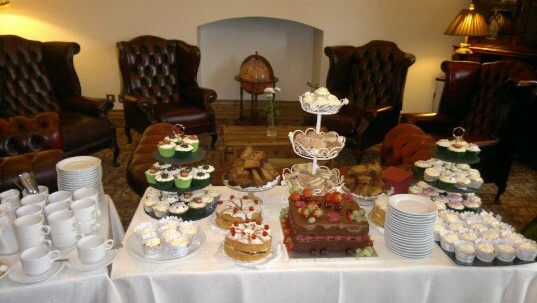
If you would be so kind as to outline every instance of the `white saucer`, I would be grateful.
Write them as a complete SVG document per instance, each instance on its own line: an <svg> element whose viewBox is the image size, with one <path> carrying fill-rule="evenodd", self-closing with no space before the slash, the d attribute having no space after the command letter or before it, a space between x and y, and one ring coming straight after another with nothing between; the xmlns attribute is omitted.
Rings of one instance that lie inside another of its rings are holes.
<svg viewBox="0 0 537 303"><path fill-rule="evenodd" d="M94 264L85 264L79 259L77 250L72 251L68 256L69 260L67 262L67 266L72 269L78 271L91 271L99 269L107 266L113 262L116 258L117 254L117 249L111 249L106 252L104 258L100 261Z"/></svg>
<svg viewBox="0 0 537 303"><path fill-rule="evenodd" d="M4 272L0 272L0 280L7 275L10 270L10 267L6 264L4 265L8 266L8 269Z"/></svg>
<svg viewBox="0 0 537 303"><path fill-rule="evenodd" d="M48 271L43 274L36 276L32 276L26 275L22 269L22 266L19 260L13 267L12 267L8 274L9 278L13 281L19 283L27 284L40 282L49 279L53 277L61 271L65 266L64 262L52 262L52 266Z"/></svg>
<svg viewBox="0 0 537 303"><path fill-rule="evenodd" d="M232 258L227 255L223 247L225 241L222 241L219 247L217 254L217 259L219 254L227 260L232 262L237 265L248 268L253 269L263 269L270 268L282 255L282 245L279 243L272 243L272 247L271 252L268 256L260 260L250 262L242 261L237 260Z"/></svg>

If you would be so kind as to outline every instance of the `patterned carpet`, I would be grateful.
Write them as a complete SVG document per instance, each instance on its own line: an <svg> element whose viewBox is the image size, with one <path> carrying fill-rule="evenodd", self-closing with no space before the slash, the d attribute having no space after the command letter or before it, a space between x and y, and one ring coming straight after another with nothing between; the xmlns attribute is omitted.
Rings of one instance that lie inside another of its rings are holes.
<svg viewBox="0 0 537 303"><path fill-rule="evenodd" d="M494 199L497 188L492 184L485 184L479 193L485 210L501 215L504 221L512 225L519 231L537 215L537 170L533 169L526 165L519 163L515 163L511 171L507 189L501 199L501 205L494 205ZM130 155L138 142L140 135L133 131L133 142L128 144L122 128L118 128L118 139L121 150L119 160L121 165L115 168L112 164L112 153L109 149L93 154L103 160L103 182L105 192L110 195L116 206L120 215L124 228L127 228L141 198L131 190L126 181L126 169ZM208 149L207 157L204 162L211 164L218 168L222 165L223 147L221 135L219 137L215 150ZM355 161L349 149L344 149L335 160L335 166L354 165ZM378 160L378 147L370 150L364 157L364 161ZM210 136L201 136L202 143L206 147L210 146ZM230 121L217 121L217 125L221 125Z"/></svg>

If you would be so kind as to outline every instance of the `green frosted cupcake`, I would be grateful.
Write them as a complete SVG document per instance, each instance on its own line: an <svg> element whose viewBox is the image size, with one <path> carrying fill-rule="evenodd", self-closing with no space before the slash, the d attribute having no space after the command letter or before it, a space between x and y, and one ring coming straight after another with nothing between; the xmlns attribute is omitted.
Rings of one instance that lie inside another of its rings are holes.
<svg viewBox="0 0 537 303"><path fill-rule="evenodd" d="M433 165L429 162L431 161L421 160L419 160L414 163L414 169L417 174L421 177L423 177L426 169L431 167Z"/></svg>
<svg viewBox="0 0 537 303"><path fill-rule="evenodd" d="M173 188L174 184L174 176L167 173L162 173L158 175L157 175L155 179L156 179L156 188L160 190L169 190Z"/></svg>
<svg viewBox="0 0 537 303"><path fill-rule="evenodd" d="M437 153L441 155L447 155L447 151L449 146L451 145L449 140L447 139L441 139L436 142Z"/></svg>
<svg viewBox="0 0 537 303"><path fill-rule="evenodd" d="M453 191L454 189L454 187L457 181L455 177L451 176L443 175L441 175L438 180L437 187L440 189L447 191Z"/></svg>
<svg viewBox="0 0 537 303"><path fill-rule="evenodd" d="M145 175L147 180L149 184L151 184L155 185L156 183L156 177L160 172L160 170L156 168L152 167L145 171Z"/></svg>
<svg viewBox="0 0 537 303"><path fill-rule="evenodd" d="M193 153L193 149L192 145L186 143L182 143L179 145L175 146L175 157L178 159L187 159L191 157Z"/></svg>
<svg viewBox="0 0 537 303"><path fill-rule="evenodd" d="M448 150L447 155L450 160L458 161L463 160L466 152L466 148L462 146L453 144L452 145L448 147Z"/></svg>
<svg viewBox="0 0 537 303"><path fill-rule="evenodd" d="M198 150L199 146L199 140L197 135L188 135L183 138L183 142L189 144L193 147L192 152L196 152Z"/></svg>
<svg viewBox="0 0 537 303"><path fill-rule="evenodd" d="M158 143L158 147L159 153L162 157L168 158L169 157L173 157L175 153L175 150L176 144L172 142L161 141Z"/></svg>
<svg viewBox="0 0 537 303"><path fill-rule="evenodd" d="M205 215L205 208L206 204L201 197L197 197L192 200L188 205L189 209L188 211L188 215L190 219L194 219L203 218Z"/></svg>
<svg viewBox="0 0 537 303"><path fill-rule="evenodd" d="M197 170L193 175L192 184L191 183L192 188L198 189L203 188L211 184L211 179L210 174L202 171Z"/></svg>
<svg viewBox="0 0 537 303"><path fill-rule="evenodd" d="M481 150L480 149L478 145L471 143L466 147L465 159L470 160L476 160Z"/></svg>
<svg viewBox="0 0 537 303"><path fill-rule="evenodd" d="M180 172L176 174L174 178L175 184L176 187L180 189L185 189L190 187L192 180L193 177L192 176L189 172L190 171L182 170Z"/></svg>
<svg viewBox="0 0 537 303"><path fill-rule="evenodd" d="M184 218L184 217L187 212L189 208L184 202L179 202L174 204L173 204L168 208L169 213L175 216L180 218Z"/></svg>

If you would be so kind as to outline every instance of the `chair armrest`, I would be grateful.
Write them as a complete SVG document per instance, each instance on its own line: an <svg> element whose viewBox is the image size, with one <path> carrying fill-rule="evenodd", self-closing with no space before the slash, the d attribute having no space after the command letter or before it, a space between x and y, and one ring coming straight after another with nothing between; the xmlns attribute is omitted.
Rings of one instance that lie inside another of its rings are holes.
<svg viewBox="0 0 537 303"><path fill-rule="evenodd" d="M189 101L205 109L206 110L211 111L211 103L217 99L217 94L214 90L206 88L200 87L189 87L186 92L186 95Z"/></svg>
<svg viewBox="0 0 537 303"><path fill-rule="evenodd" d="M370 108L365 110L364 117L366 119L371 122L374 120L383 118L383 116L391 115L396 109L395 107L391 105L386 105L388 106L383 106Z"/></svg>
<svg viewBox="0 0 537 303"><path fill-rule="evenodd" d="M455 118L450 117L441 113L403 113L400 119L400 123L410 123L414 124L423 130L427 133L438 134L446 133L447 134L451 134L452 130L457 126L456 124Z"/></svg>
<svg viewBox="0 0 537 303"><path fill-rule="evenodd" d="M123 100L125 111L128 107L132 111L134 106L145 114L147 120L152 124L159 122L157 118L154 113L154 104L149 98L142 96L123 95Z"/></svg>
<svg viewBox="0 0 537 303"><path fill-rule="evenodd" d="M60 99L60 101L63 106L63 108L80 112L93 116L108 119L108 114L114 106L114 102L108 100L104 98L95 98L80 96L74 96L68 98Z"/></svg>

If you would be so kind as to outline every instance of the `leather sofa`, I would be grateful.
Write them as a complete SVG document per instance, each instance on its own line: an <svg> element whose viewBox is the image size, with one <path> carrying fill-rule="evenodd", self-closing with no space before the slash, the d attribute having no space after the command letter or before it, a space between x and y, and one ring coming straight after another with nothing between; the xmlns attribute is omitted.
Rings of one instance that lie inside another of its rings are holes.
<svg viewBox="0 0 537 303"><path fill-rule="evenodd" d="M66 156L62 150L62 139L59 126L59 117L56 113L50 112L37 114L34 118L28 118L24 116L16 116L9 119L0 119L0 191L2 191L16 187L15 183L18 183L18 175L23 172L33 172L36 176L38 184L47 186L51 192L57 190L57 183L56 164Z"/></svg>
<svg viewBox="0 0 537 303"><path fill-rule="evenodd" d="M0 35L0 117L5 119L13 116L22 115L30 117L39 113L48 111L57 112L59 116L60 130L63 140L63 150L67 156L72 156L90 154L108 147L113 150L114 164L118 166L117 159L119 152L116 135L116 128L107 116L114 105L113 101L102 98L90 98L82 96L80 82L74 67L73 57L80 52L80 46L73 42L44 42L29 40L13 35Z"/></svg>

